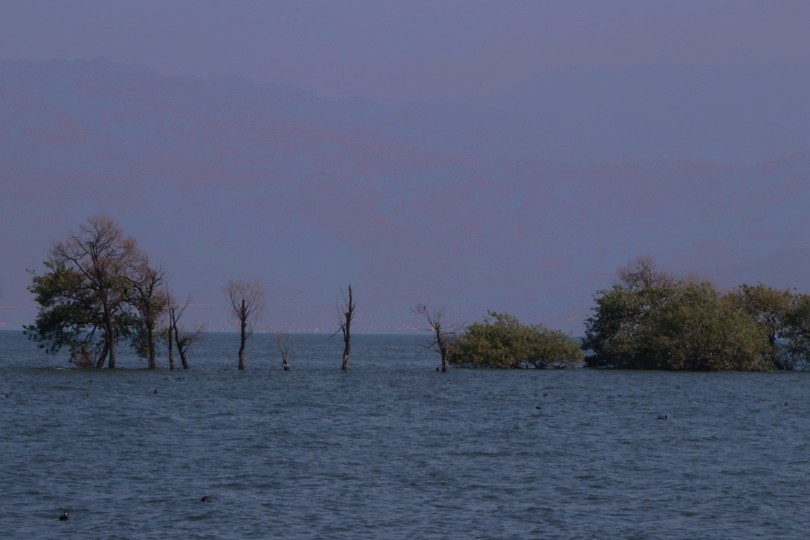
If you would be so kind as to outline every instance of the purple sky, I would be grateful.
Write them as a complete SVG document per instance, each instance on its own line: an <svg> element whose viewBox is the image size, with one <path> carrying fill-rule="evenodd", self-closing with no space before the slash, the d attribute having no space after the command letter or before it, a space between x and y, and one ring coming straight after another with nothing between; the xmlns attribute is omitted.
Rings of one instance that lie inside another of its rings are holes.
<svg viewBox="0 0 810 540"><path fill-rule="evenodd" d="M575 67L624 68L653 63L718 64L755 61L797 64L810 62L810 3L805 0L530 0L510 1L452 0L350 0L274 1L150 0L128 1L90 0L4 0L0 9L0 58L34 60L89 58L103 56L116 61L143 64L168 75L213 76L232 73L254 81L297 85L328 99L355 96L386 102L468 98L501 93L523 80L551 70Z"/></svg>
<svg viewBox="0 0 810 540"><path fill-rule="evenodd" d="M609 285L616 268L638 256L653 255L675 273L695 271L724 285L760 281L810 292L810 249L803 231L810 220L810 109L810 0L560 0L502 1L410 0L214 1L4 0L0 5L0 60L42 61L105 58L111 61L0 66L0 252L14 255L0 260L0 330L32 321L34 311L26 271L44 259L49 244L92 215L111 214L206 307L199 320L221 330L230 324L220 290L226 279L264 276L279 311L268 314L268 327L327 328L333 324L335 298L352 281L365 309L362 330L399 331L414 322L408 311L418 300L446 305L453 322L476 320L489 307L581 334L596 290ZM381 107L372 102L310 100L281 88L261 89L237 80L180 80L185 76L208 78L223 75L301 88L327 100L354 97L390 104L420 101L431 103ZM234 241L244 229L263 231L244 244ZM334 228L350 208L349 235ZM180 197L188 204L166 208Z"/></svg>

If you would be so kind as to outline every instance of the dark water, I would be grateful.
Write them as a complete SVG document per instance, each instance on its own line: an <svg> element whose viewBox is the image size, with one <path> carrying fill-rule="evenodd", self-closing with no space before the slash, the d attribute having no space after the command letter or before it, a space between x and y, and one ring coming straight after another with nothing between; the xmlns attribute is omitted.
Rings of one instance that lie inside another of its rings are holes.
<svg viewBox="0 0 810 540"><path fill-rule="evenodd" d="M290 355L291 372L281 372L272 337L257 335L249 342L246 373L236 371L235 336L211 336L192 354L192 371L148 371L134 358L121 359L122 370L73 370L62 357L43 356L17 333L0 334L0 400L0 538L806 538L810 514L810 374L687 374L596 371L434 371L438 356L420 347L424 338L357 336L349 373L340 373L341 341L320 336L299 337ZM69 522L56 520L63 509L71 512Z"/></svg>

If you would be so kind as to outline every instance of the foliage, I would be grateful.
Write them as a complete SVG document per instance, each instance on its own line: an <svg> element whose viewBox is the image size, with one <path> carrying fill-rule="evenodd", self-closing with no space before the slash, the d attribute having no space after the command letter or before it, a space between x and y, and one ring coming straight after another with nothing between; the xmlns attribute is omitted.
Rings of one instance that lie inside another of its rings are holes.
<svg viewBox="0 0 810 540"><path fill-rule="evenodd" d="M657 270L652 262L646 259L641 259L631 266L622 269L619 274L621 282L608 290L599 291L596 300L596 315L586 320L586 339L583 345L585 349L591 350L594 354L586 358L586 364L591 367L605 367L642 368L644 361L640 337L649 325L649 321L674 293L676 286L674 280Z"/></svg>
<svg viewBox="0 0 810 540"><path fill-rule="evenodd" d="M24 325L24 333L30 339L37 342L38 346L49 353L56 353L64 347L70 348L71 358L86 364L87 355L96 352L100 352L103 344L102 323L92 294L83 285L83 276L77 271L67 268L64 262L48 260L43 264L47 270L43 275L34 274L29 289L35 296L35 300L40 306L39 313L33 325Z"/></svg>
<svg viewBox="0 0 810 540"><path fill-rule="evenodd" d="M759 285L753 286L743 285L723 295L710 283L687 279L675 280L657 271L649 260L642 260L619 272L620 281L611 288L597 292L594 314L586 322L586 338L584 347L594 353L585 360L588 367L613 367L629 369L706 370L755 370L790 369L805 361L810 351L810 302L804 296ZM650 279L637 279L640 274Z"/></svg>
<svg viewBox="0 0 810 540"><path fill-rule="evenodd" d="M484 321L473 324L451 342L449 360L451 364L467 367L508 368L533 367L540 368L553 367L558 368L569 367L581 362L583 356L580 347L562 332L550 330L541 325L529 326L523 325L513 316L488 310L488 314Z"/></svg>
<svg viewBox="0 0 810 540"><path fill-rule="evenodd" d="M103 217L96 217L81 225L78 233L69 234L67 240L54 243L44 264L45 273L34 275L29 290L34 294L39 310L34 324L24 326L25 334L47 352L55 353L66 346L70 351L72 361L83 366L95 365L101 368L106 360L110 367L115 367L116 345L122 339L145 344L138 352L155 351L141 337L147 334L152 341L151 332L145 332L145 327L154 327L160 306L159 302L148 299L150 312L146 315L141 309L144 304L139 294L145 273L154 272L149 269L145 256L139 252L133 239L126 236L113 220Z"/></svg>
<svg viewBox="0 0 810 540"><path fill-rule="evenodd" d="M153 268L149 266L148 261L144 258L127 277L130 283L129 303L136 313L137 318L133 323L135 330L131 339L131 344L139 356L148 360L150 368L156 368L156 344L159 318L167 311L169 299L168 294L162 287L165 283L165 271L161 268Z"/></svg>
<svg viewBox="0 0 810 540"><path fill-rule="evenodd" d="M780 333L784 343L783 352L779 359L778 367L782 369L791 370L799 368L807 368L810 363L810 296L802 294L794 294L791 300L790 310L785 314L785 329Z"/></svg>
<svg viewBox="0 0 810 540"><path fill-rule="evenodd" d="M787 320L794 301L791 291L774 289L761 284L754 286L744 285L739 286L729 294L731 301L755 321L763 337L767 342L765 353L769 362L777 367L783 367L782 362L784 355L784 339L788 333Z"/></svg>
<svg viewBox="0 0 810 540"><path fill-rule="evenodd" d="M709 282L696 283L682 283L653 316L649 318L640 336L641 367L656 369L705 371L710 370L770 370L770 365L763 357L763 343L759 329L753 320L726 298L722 297Z"/></svg>

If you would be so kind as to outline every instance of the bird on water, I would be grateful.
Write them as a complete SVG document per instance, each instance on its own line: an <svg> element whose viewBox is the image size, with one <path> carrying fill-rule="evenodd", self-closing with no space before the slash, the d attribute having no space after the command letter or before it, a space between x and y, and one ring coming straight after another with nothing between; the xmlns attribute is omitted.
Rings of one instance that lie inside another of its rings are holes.
<svg viewBox="0 0 810 540"><path fill-rule="evenodd" d="M211 497L206 495L201 498L201 502L205 502L206 503L211 501Z"/></svg>
<svg viewBox="0 0 810 540"><path fill-rule="evenodd" d="M58 519L61 521L67 521L69 518L68 512L66 511L60 515Z"/></svg>

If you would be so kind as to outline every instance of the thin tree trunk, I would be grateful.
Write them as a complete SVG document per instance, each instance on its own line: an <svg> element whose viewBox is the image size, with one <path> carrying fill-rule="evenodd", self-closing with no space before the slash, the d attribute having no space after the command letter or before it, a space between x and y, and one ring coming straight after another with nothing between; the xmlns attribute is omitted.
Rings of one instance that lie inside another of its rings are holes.
<svg viewBox="0 0 810 540"><path fill-rule="evenodd" d="M167 330L168 358L169 362L169 368L173 371L177 369L174 360L173 339L172 330L170 326Z"/></svg>
<svg viewBox="0 0 810 540"><path fill-rule="evenodd" d="M445 336L437 322L436 333L436 342L438 346L441 358L441 372L445 374L448 370L448 345L445 339Z"/></svg>
<svg viewBox="0 0 810 540"><path fill-rule="evenodd" d="M96 368L103 368L105 362L109 351L109 347L107 342L105 338L104 346L101 353L98 358L96 364Z"/></svg>
<svg viewBox="0 0 810 540"><path fill-rule="evenodd" d="M344 339L344 349L341 370L346 371L348 368L349 357L351 350L351 331L350 329L354 314L355 305L353 301L352 288L349 284L348 291L348 299L345 304L343 314L341 328Z"/></svg>
<svg viewBox="0 0 810 540"><path fill-rule="evenodd" d="M172 334L173 332L174 341L184 370L190 369L186 356L186 350L187 346L186 341L188 339L187 335L182 341L177 323L178 317L175 306L171 305L169 307L170 320L169 335L169 342L171 343ZM174 361L170 356L170 362ZM189 305L187 301L186 306Z"/></svg>
<svg viewBox="0 0 810 540"><path fill-rule="evenodd" d="M112 337L109 341L109 353L108 368L112 369L116 368L116 358L115 341L114 332L111 327L110 332Z"/></svg>
<svg viewBox="0 0 810 540"><path fill-rule="evenodd" d="M240 342L239 357L239 361L238 370L245 370L244 361L244 354L246 342L246 317L242 317L240 327ZM242 313L245 313L246 306L245 305L245 301L243 298L242 303Z"/></svg>
<svg viewBox="0 0 810 540"><path fill-rule="evenodd" d="M344 350L342 360L342 365L341 369L345 371L348 369L349 356L351 351L350 336L347 328L346 336L344 339Z"/></svg>
<svg viewBox="0 0 810 540"><path fill-rule="evenodd" d="M178 353L179 353L182 365L184 370L188 370L190 368L189 364L187 360L186 352L187 346L184 340L182 343L177 326L175 324L174 329L175 341ZM184 339L188 339L187 335Z"/></svg>
<svg viewBox="0 0 810 540"><path fill-rule="evenodd" d="M180 346L179 341L178 344L178 350L180 354L181 362L182 365L184 370L186 370L190 369L190 366L187 360L186 352L186 348L184 346Z"/></svg>
<svg viewBox="0 0 810 540"><path fill-rule="evenodd" d="M106 305L105 307L104 319L105 331L106 345L108 348L109 353L108 368L113 370L116 366L115 334L112 317Z"/></svg>
<svg viewBox="0 0 810 540"><path fill-rule="evenodd" d="M147 322L147 336L148 344L149 366L150 369L157 369L156 360L156 354L153 329L151 324Z"/></svg>

